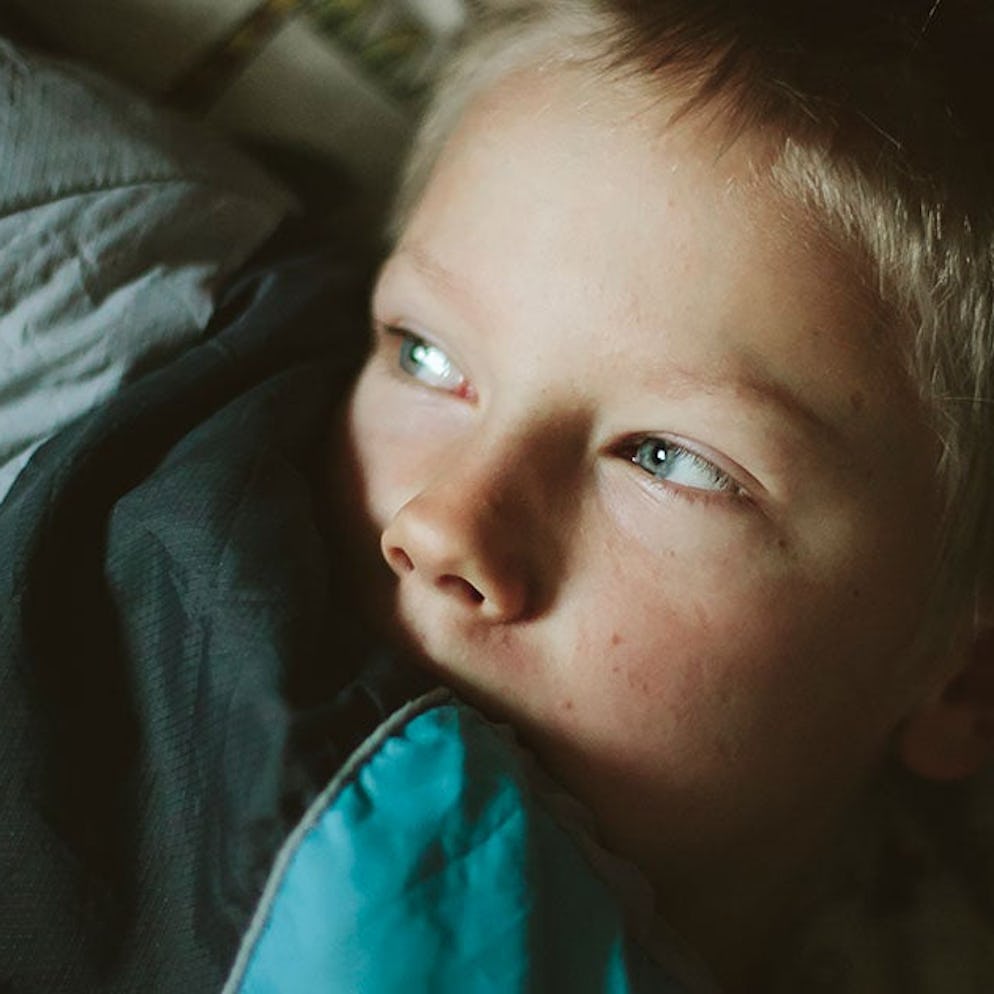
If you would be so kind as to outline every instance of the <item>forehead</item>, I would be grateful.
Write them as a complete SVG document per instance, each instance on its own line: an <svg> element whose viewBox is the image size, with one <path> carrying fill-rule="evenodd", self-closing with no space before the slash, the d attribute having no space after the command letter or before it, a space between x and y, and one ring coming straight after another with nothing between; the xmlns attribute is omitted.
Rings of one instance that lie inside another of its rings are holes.
<svg viewBox="0 0 994 994"><path fill-rule="evenodd" d="M658 307L656 287L691 273L714 308L743 283L751 283L753 298L777 296L780 308L791 303L780 287L804 283L806 310L867 305L853 266L830 246L808 214L776 192L768 178L772 152L757 138L742 134L731 142L719 123L687 118L669 123L679 103L634 81L606 81L584 69L557 67L522 71L505 78L473 102L446 148L403 240L411 242L430 234L435 241L458 242L477 256L503 256L507 277L547 260L557 262L545 270L548 293L562 285L562 300L583 301L575 283L588 287L587 270L598 269L598 287L635 307ZM660 235L673 244L661 252Z"/></svg>

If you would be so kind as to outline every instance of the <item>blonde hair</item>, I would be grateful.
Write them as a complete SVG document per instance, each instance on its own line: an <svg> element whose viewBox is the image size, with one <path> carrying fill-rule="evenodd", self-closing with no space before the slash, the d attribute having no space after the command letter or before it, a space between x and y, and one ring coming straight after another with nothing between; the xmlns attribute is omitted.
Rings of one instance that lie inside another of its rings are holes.
<svg viewBox="0 0 994 994"><path fill-rule="evenodd" d="M943 452L936 470L943 500L935 578L935 609L951 608L979 587L994 588L991 499L994 465L994 121L984 106L994 80L994 14L979 0L679 0L490 0L478 4L465 39L439 83L412 148L394 217L394 233L400 231L424 187L438 155L472 98L508 73L538 63L588 62L607 74L627 73L672 87L685 97L684 111L710 107L736 132L761 131L778 143L771 179L791 198L807 207L834 241L868 263L868 278L891 325L911 331L908 363L931 416Z"/></svg>

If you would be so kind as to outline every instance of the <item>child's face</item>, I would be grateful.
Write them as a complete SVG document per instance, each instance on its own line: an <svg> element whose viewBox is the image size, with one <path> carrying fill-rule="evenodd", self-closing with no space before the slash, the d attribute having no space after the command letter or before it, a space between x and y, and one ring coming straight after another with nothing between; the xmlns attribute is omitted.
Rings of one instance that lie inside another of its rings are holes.
<svg viewBox="0 0 994 994"><path fill-rule="evenodd" d="M699 124L660 125L668 105L564 71L535 72L508 79L476 103L445 152L375 290L376 347L355 391L349 428L365 511L380 539L387 611L428 665L482 709L513 722L554 773L595 811L605 838L658 881L730 862L794 858L881 758L891 732L913 704L906 653L921 614L932 513L932 446L890 340L874 319L849 268L825 247L792 207L750 176L746 156L762 152L745 138L726 149Z"/></svg>

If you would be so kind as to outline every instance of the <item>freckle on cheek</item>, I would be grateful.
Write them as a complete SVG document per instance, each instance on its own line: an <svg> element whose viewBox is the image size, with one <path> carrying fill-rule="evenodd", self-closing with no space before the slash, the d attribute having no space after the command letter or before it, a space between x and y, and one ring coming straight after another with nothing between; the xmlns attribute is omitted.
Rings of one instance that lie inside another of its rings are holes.
<svg viewBox="0 0 994 994"><path fill-rule="evenodd" d="M623 640L622 636L618 633L614 633L611 638L611 646L618 646L622 644Z"/></svg>
<svg viewBox="0 0 994 994"><path fill-rule="evenodd" d="M648 695L650 691L650 681L637 672L630 671L626 674L629 687L634 691L640 692L644 695Z"/></svg>

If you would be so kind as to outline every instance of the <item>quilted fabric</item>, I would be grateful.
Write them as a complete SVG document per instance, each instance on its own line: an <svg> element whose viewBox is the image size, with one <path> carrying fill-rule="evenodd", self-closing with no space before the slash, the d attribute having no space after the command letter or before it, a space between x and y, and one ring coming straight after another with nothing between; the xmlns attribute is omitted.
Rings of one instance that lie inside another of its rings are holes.
<svg viewBox="0 0 994 994"><path fill-rule="evenodd" d="M396 715L355 757L314 806L281 855L277 870L225 994L337 994L348 990L370 994L559 994L685 994L690 988L650 960L630 937L621 900L595 871L573 837L544 804L534 771L507 729L494 726L463 704L435 695Z"/></svg>
<svg viewBox="0 0 994 994"><path fill-rule="evenodd" d="M207 341L117 394L113 401L60 433L36 454L0 509L0 917L0 989L6 994L188 994L221 988L277 849L299 815L377 713L377 701L354 683L361 661L345 652L333 611L334 589L312 489L330 409L363 341L348 282L332 257L294 259L248 276L226 298Z"/></svg>

